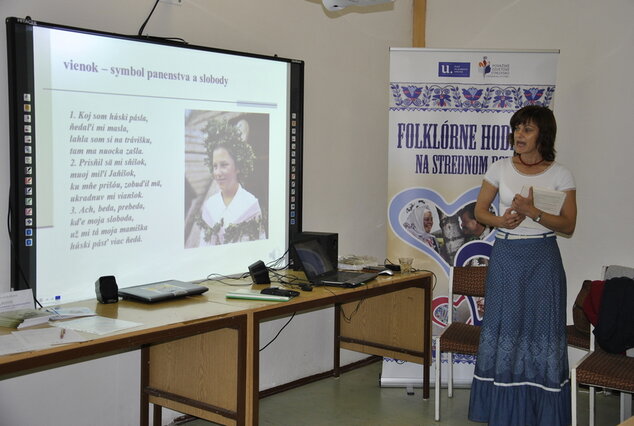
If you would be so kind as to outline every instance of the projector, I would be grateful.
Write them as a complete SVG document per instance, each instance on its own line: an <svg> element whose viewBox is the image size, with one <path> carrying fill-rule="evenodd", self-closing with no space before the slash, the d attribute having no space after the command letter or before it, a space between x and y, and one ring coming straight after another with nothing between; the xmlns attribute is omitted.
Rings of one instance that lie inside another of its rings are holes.
<svg viewBox="0 0 634 426"><path fill-rule="evenodd" d="M349 6L371 6L386 3L392 2L395 0L322 0L324 6L327 10L332 11L340 10L345 8Z"/></svg>

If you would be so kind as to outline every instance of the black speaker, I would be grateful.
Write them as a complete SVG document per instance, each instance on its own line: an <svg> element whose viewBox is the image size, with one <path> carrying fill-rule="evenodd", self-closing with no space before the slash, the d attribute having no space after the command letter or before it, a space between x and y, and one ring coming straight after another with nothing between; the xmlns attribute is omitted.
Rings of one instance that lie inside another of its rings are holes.
<svg viewBox="0 0 634 426"><path fill-rule="evenodd" d="M117 303L119 299L118 296L118 287L114 276L101 276L95 283L95 287L96 297L99 302L104 304L113 303Z"/></svg>
<svg viewBox="0 0 634 426"><path fill-rule="evenodd" d="M259 284L270 284L270 279L267 267L263 262L264 261L259 260L248 267L250 275L254 283Z"/></svg>
<svg viewBox="0 0 634 426"><path fill-rule="evenodd" d="M310 239L316 239L324 250L328 258L334 267L337 268L338 262L338 233L314 232L300 232L293 238L292 242L302 241ZM299 262L295 259L295 255L291 250L290 265L292 269L296 270L300 269Z"/></svg>

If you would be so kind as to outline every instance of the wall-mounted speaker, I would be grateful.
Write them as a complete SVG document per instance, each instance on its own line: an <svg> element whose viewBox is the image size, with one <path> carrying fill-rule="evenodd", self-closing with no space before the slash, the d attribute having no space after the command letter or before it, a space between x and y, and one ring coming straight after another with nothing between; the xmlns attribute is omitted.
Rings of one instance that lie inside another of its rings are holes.
<svg viewBox="0 0 634 426"><path fill-rule="evenodd" d="M119 299L118 294L118 286L116 280L114 276L101 276L95 283L95 291L97 300L101 303L107 304L108 303L117 303Z"/></svg>

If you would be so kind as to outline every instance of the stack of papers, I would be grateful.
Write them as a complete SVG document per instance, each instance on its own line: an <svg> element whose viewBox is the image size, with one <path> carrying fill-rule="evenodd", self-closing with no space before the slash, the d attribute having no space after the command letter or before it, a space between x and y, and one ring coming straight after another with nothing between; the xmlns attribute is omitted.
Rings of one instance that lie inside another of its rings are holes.
<svg viewBox="0 0 634 426"><path fill-rule="evenodd" d="M34 309L22 309L13 311L0 312L0 326L10 328L16 328L20 329L41 324L48 322L49 318L52 314L46 311Z"/></svg>
<svg viewBox="0 0 634 426"><path fill-rule="evenodd" d="M544 212L554 215L559 215L567 194L562 191L553 190L545 188L533 187L533 201L535 207ZM541 228L543 227L528 218L521 225L534 228ZM520 194L524 197L528 197L530 187L524 186Z"/></svg>
<svg viewBox="0 0 634 426"><path fill-rule="evenodd" d="M136 327L143 325L140 323L99 316L93 316L78 318L66 321L51 323L54 327L64 328L68 330L74 330L82 332L100 335L109 334Z"/></svg>
<svg viewBox="0 0 634 426"><path fill-rule="evenodd" d="M567 194L562 191L547 189L548 188L533 187L533 198L535 207L547 213L554 215L559 215ZM520 194L524 197L528 197L530 187L524 186Z"/></svg>
<svg viewBox="0 0 634 426"><path fill-rule="evenodd" d="M45 328L12 332L12 334L0 336L0 356L16 353L44 349L55 346L84 341L87 340L74 331L62 328L49 327Z"/></svg>
<svg viewBox="0 0 634 426"><path fill-rule="evenodd" d="M63 308L55 308L51 307L46 310L51 313L50 321L62 320L63 319L76 318L97 315L94 311L89 308L85 307Z"/></svg>

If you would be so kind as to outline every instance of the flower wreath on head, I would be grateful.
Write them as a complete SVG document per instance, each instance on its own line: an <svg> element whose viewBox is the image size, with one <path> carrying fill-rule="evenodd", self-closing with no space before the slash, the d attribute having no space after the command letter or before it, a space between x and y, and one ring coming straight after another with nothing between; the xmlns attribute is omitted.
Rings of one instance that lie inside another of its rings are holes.
<svg viewBox="0 0 634 426"><path fill-rule="evenodd" d="M219 148L225 148L233 158L237 168L240 172L238 178L241 183L253 173L254 167L255 155L253 149L247 142L243 140L242 134L238 128L232 125L227 120L211 119L205 129L205 144L207 156L205 162L213 176L213 152Z"/></svg>

